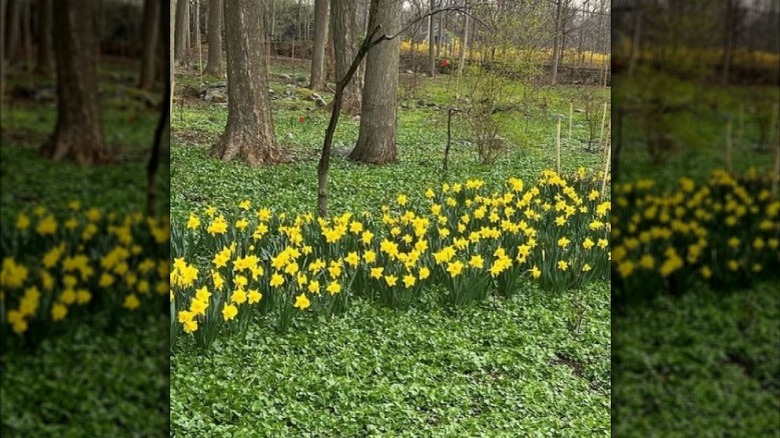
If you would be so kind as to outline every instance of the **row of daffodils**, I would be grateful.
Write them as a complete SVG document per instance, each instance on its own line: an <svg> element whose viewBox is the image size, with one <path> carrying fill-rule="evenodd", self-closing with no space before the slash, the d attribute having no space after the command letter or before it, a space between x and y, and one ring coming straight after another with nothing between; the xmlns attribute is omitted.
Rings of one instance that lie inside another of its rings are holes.
<svg viewBox="0 0 780 438"><path fill-rule="evenodd" d="M780 201L771 195L771 176L758 176L754 170L738 177L716 170L705 184L697 184L689 178L680 178L675 190L662 192L655 189L654 181L646 180L616 185L613 190L618 207L612 216L613 260L612 286L614 295L620 301L653 296L660 290L683 291L697 282L705 282L716 288L746 286L752 281L770 277L777 278L780 271Z"/></svg>
<svg viewBox="0 0 780 438"><path fill-rule="evenodd" d="M110 324L116 325L123 312L160 311L161 300L169 291L169 221L146 218L140 213L122 215L107 213L96 208L84 209L79 201L71 201L66 215L55 214L42 205L28 212L20 212L13 221L3 221L0 242L2 249L2 266L0 272L0 330L12 332L35 341L49 333L61 331L64 325L78 322L83 315L102 311L111 312Z"/></svg>
<svg viewBox="0 0 780 438"><path fill-rule="evenodd" d="M566 179L550 171L543 172L537 183L529 187L516 177L508 180L505 186L492 191L476 179L429 189L415 201L402 194L376 212L345 213L329 219L315 218L312 214L292 215L254 206L248 199L232 209L220 210L213 207L190 214L186 223L172 223L171 247L173 260L170 278L171 335L173 344L180 335L192 336L198 346L208 347L220 332L244 333L256 315L268 314L279 330L287 329L296 314L313 311L329 315L346 310L354 297L372 299L392 308L406 307L427 293L449 307L465 306L495 292L508 298L520 291L527 282L535 281L544 289L559 291L579 287L591 280L609 278L609 201L602 199L600 178L581 172Z"/></svg>

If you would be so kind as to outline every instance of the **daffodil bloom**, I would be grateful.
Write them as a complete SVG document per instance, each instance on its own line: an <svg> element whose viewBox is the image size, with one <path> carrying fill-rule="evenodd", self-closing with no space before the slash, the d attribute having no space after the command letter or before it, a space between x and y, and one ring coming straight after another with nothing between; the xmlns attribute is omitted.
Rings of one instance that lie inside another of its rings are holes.
<svg viewBox="0 0 780 438"><path fill-rule="evenodd" d="M135 294L132 293L126 296L124 301L123 306L124 307L130 310L134 310L138 308L140 306L140 302L138 298Z"/></svg>
<svg viewBox="0 0 780 438"><path fill-rule="evenodd" d="M568 268L568 262L563 260L559 260L557 264L559 270L566 271Z"/></svg>
<svg viewBox="0 0 780 438"><path fill-rule="evenodd" d="M385 275L384 278L387 284L387 285L392 287L396 285L398 279L396 276L392 275Z"/></svg>
<svg viewBox="0 0 780 438"><path fill-rule="evenodd" d="M334 295L340 292L341 292L341 287L340 283L336 282L331 282L326 288L327 292L328 292L332 295Z"/></svg>
<svg viewBox="0 0 780 438"><path fill-rule="evenodd" d="M247 293L248 303L250 304L254 304L258 302L262 299L262 295L259 291L255 290L249 290Z"/></svg>
<svg viewBox="0 0 780 438"><path fill-rule="evenodd" d="M221 311L224 321L228 321L233 319L237 316L238 311L237 307L232 304L227 304L227 303L223 306L222 313Z"/></svg>
<svg viewBox="0 0 780 438"><path fill-rule="evenodd" d="M283 285L285 281L283 276L277 273L274 273L271 278L270 282L270 286L275 287L277 287Z"/></svg>

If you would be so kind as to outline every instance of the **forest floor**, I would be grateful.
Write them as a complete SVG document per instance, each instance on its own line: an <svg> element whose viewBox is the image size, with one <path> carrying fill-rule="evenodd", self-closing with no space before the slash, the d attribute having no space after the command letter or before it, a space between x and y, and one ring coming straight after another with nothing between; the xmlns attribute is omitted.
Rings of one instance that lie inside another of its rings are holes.
<svg viewBox="0 0 780 438"><path fill-rule="evenodd" d="M106 313L85 314L52 324L45 339L32 343L4 327L0 363L3 436L157 436L168 428L169 327L166 309L155 313L123 315L115 333L108 334L106 327L118 324ZM146 164L159 114L160 91L142 92L135 88L136 75L126 63L101 62L100 103L106 141L113 151L114 160L111 164L92 167L80 167L68 162L54 162L37 157L37 150L53 131L56 123L55 80L12 69L6 71L5 95L2 99L2 131L0 145L0 178L4 257L12 256L18 260L43 255L8 253L6 245L13 236L17 215L24 212L32 217L34 208L43 207L63 220L77 215L68 208L71 201L80 200L82 212L94 207L119 215L143 211L146 191ZM169 160L162 158L159 179L159 210L168 211ZM68 252L80 245L68 241ZM168 157L167 143L161 153ZM39 273L32 271L30 277L37 279Z"/></svg>
<svg viewBox="0 0 780 438"><path fill-rule="evenodd" d="M633 306L624 312L613 312L613 431L620 436L767 436L776 436L780 419L780 293L780 283L776 272L762 280L747 280L747 284L732 290L715 290L700 280L691 284L682 296L671 296L663 290L658 290L656 300ZM692 178L698 184L705 182L713 170L726 168L726 137L728 119L732 120L733 149L732 164L735 175L745 175L752 166L759 175L771 174L774 158L770 145L772 104L780 99L780 87L714 87L645 72L638 79L614 78L613 106L637 107L649 99L661 101L674 110L663 115L655 129L665 133L674 145L661 163L653 164L645 148L648 130L641 114L633 113L624 119L624 140L619 175L614 179L627 183L645 179L655 180L658 187L675 191L680 177ZM752 242L754 237L747 235L744 239Z"/></svg>
<svg viewBox="0 0 780 438"><path fill-rule="evenodd" d="M556 295L531 287L509 300L492 298L452 315L427 298L407 311L389 310L363 300L355 300L346 315L332 319L309 314L295 319L289 331L279 334L264 325L251 325L245 338L220 336L207 351L198 350L188 336L181 335L171 355L171 431L177 435L259 434L273 436L512 436L542 434L561 436L608 436L610 428L610 286L604 281L587 285L587 321L577 337L566 326L573 304L568 294ZM454 118L449 171L441 171L447 136L447 108L457 105L455 79L449 75L431 79L406 76L399 103L397 142L400 163L386 166L362 166L342 158L357 138L358 121L343 116L336 133L330 175L330 213L373 211L403 191L412 203L419 202L426 187L473 178L483 179L488 187L502 187L509 176L535 182L542 170L555 168L556 114L568 115L570 100L575 110L582 109L584 94L590 94L600 121L602 104L610 97L608 88L542 87L531 89L512 83L507 90L509 110L500 114L502 134L509 146L493 165L480 164L463 119ZM293 84L304 70L301 66L277 63L271 66L272 107L277 139L293 162L273 167L250 167L240 163L225 163L208 157L209 147L217 141L228 117L225 105L199 99L198 92L222 80L180 72L172 118L172 227L182 226L190 212L201 212L208 206L229 207L249 198L255 206L273 206L274 211L294 214L316 209L316 166L329 113L308 99L310 91ZM595 174L604 166L601 152L587 152L588 127L583 113L576 110L571 143L566 144L567 124L563 123L562 169L569 174L582 167Z"/></svg>

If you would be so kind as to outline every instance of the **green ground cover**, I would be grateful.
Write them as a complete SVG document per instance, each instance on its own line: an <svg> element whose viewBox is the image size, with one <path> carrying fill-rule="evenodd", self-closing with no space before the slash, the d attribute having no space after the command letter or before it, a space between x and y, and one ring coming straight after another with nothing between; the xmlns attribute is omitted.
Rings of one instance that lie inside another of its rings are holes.
<svg viewBox="0 0 780 438"><path fill-rule="evenodd" d="M125 215L144 210L145 201L145 168L159 112L155 107L159 93L143 94L134 89L135 75L127 73L128 66L105 63L101 70L100 99L106 141L114 151L112 164L82 168L67 162L54 163L37 157L37 150L53 130L57 113L53 101L28 99L25 94L53 90L54 80L15 71L5 71L7 95L3 97L0 167L3 268L4 279L10 259L26 267L21 286L3 284L0 372L2 384L2 436L157 436L168 428L168 321L155 290L161 280L139 275L136 256L126 259L133 287L118 283L115 289L100 290L97 278L101 275L100 256L118 242L106 229L112 215L121 220ZM167 262L168 254L156 254L148 231L135 230L132 244L144 244L139 256L159 257ZM168 211L168 159L162 159L158 189L161 211ZM137 292L135 288L145 283L151 291L138 310L123 294ZM42 256L61 244L63 249L54 265L42 269ZM80 266L81 277L65 266L65 260ZM117 290L118 303L113 307L106 291ZM99 218L85 219L93 207L100 211ZM28 306L22 323L16 306ZM91 236L93 225L98 237L85 238L83 232ZM47 222L51 233L37 227ZM19 219L20 215L30 222L26 228ZM167 144L162 153L167 157Z"/></svg>
<svg viewBox="0 0 780 438"><path fill-rule="evenodd" d="M435 292L422 290L419 301L404 311L383 308L365 299L352 300L347 313L332 318L315 312L301 312L286 332L275 332L269 315L254 315L244 336L219 335L209 349L199 349L191 335L180 334L171 356L171 432L178 436L216 434L302 436L513 436L538 433L565 436L604 436L609 434L609 284L599 280L582 289L583 301L573 300L573 291L550 293L526 285L511 300L492 296L473 305L447 312L435 298ZM368 211L376 215L380 204L392 204L400 192L408 195L408 204L422 206L426 188L469 179L483 179L487 188L505 187L508 177L521 177L530 188L544 169L555 168L555 113L567 114L571 89L555 88L538 91L549 99L527 100L528 120L518 108L502 116L503 135L511 147L494 165L480 165L463 122L455 123L449 173L440 172L446 137L446 106L455 100L446 76L432 80L424 80L416 95L400 102L398 140L400 163L388 166L361 166L338 156L356 140L358 122L345 116L335 137L336 154L331 167L331 214ZM252 168L239 163L224 163L208 158L208 147L216 141L228 115L225 107L196 99L190 90L199 87L200 79L184 76L177 78L178 95L172 118L172 229L183 228L192 212L204 218L205 208L231 209L248 199L252 210L267 207L292 215L314 210L316 199L316 165L328 114L310 102L280 97L272 101L278 142L286 147L293 161L281 166ZM602 155L585 151L584 124L575 122L572 146L563 145L562 158L564 172L575 173L581 166L592 174L601 171ZM272 74L271 88L281 97L286 89L300 93ZM585 315L580 333L571 330L572 314ZM438 107L419 107L421 98Z"/></svg>

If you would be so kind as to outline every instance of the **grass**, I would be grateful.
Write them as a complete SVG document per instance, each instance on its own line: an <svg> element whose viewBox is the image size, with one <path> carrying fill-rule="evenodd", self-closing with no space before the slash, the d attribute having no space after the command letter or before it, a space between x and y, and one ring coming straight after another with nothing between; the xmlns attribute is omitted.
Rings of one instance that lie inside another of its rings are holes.
<svg viewBox="0 0 780 438"><path fill-rule="evenodd" d="M69 331L52 326L52 335L37 345L25 345L10 332L0 355L0 372L2 384L2 435L7 436L156 436L168 429L168 321L165 313L147 317L132 315L125 319L116 334L106 332L107 314L93 314ZM37 157L37 150L53 130L56 122L56 107L52 104L10 97L16 87L40 88L55 83L52 79L27 75L19 71L4 71L8 95L3 97L0 179L3 189L0 203L3 221L14 220L17 213L41 205L63 217L69 215L68 201L78 199L85 208L98 207L108 212L124 213L143 210L145 203L145 168L159 111L147 107L143 94L133 88L135 77L127 72L127 66L104 62L101 70L100 99L106 141L114 151L114 163L104 166L80 167L68 162L53 162ZM169 171L167 159L162 159L159 177L160 211L167 212L169 203L168 190Z"/></svg>
<svg viewBox="0 0 780 438"><path fill-rule="evenodd" d="M780 353L778 320L780 305L776 279L737 290L713 290L700 283L694 284L679 298L659 289L656 299L614 314L613 397L613 431L620 436L776 436L780 419ZM745 126L742 141L734 140L733 171L742 174L752 167L761 172L771 172L773 153L759 151L759 126L771 120L771 104L778 101L778 87L712 87L659 74L643 72L632 79L616 76L613 98L616 105L636 106L649 99L658 98L683 110L663 117L663 129L676 143L676 149L660 164L652 164L644 147L645 138L638 115L626 117L624 124L624 141L619 179L624 182L645 178L656 179L658 188L673 188L682 175L703 182L714 169L725 168L725 136L727 119L732 117L735 139L739 139L739 105L745 106Z"/></svg>
<svg viewBox="0 0 780 438"><path fill-rule="evenodd" d="M564 295L553 297L533 289L514 300L491 300L452 316L431 303L403 313L357 301L346 317L315 319L312 314L297 320L285 335L251 328L245 340L234 337L219 339L207 353L198 354L186 346L171 358L171 425L174 436L200 436L256 434L266 436L520 436L551 433L561 436L609 436L610 373L609 286L603 283L590 285L585 292L589 297L588 319L579 338L572 338L565 324L571 301Z"/></svg>
<svg viewBox="0 0 780 438"><path fill-rule="evenodd" d="M432 302L432 291L425 292L421 303L404 312L384 309L363 300L355 300L346 315L332 319L306 314L282 335L268 330L268 320L251 324L246 338L219 337L207 352L198 351L189 337L175 347L171 360L171 426L173 435L364 436L511 436L539 434L562 436L601 436L609 434L610 368L609 285L601 282L586 287L585 325L578 338L572 335L567 324L572 313L571 293L554 295L529 288L513 300L490 300L451 315ZM365 166L350 162L338 154L350 149L358 135L358 122L343 116L336 133L330 175L330 212L374 211L403 191L414 204L427 187L470 178L483 178L489 187L502 186L510 175L534 182L542 170L555 167L555 113L568 114L569 99L576 98L577 88L539 88L528 100L520 85L509 86L510 101L519 107L501 115L502 134L509 142L508 152L492 165L480 165L463 120L455 118L449 172L440 171L446 139L446 107L456 104L450 77L423 79L416 90L406 90L399 103L397 141L400 163L387 166ZM250 167L240 163L224 163L208 157L208 148L217 141L227 119L227 108L191 98L201 79L186 75L177 78L177 103L172 114L172 221L185 221L190 211L202 211L206 206L231 207L248 198L255 209L265 206L292 214L316 209L316 166L329 114L303 98L306 93L282 82L277 74L290 73L289 66L271 65L271 87L279 97L289 88L293 98L278 97L271 102L277 139L293 161L278 167ZM601 154L584 152L585 127L580 113L575 113L574 142L562 150L562 168L569 173L583 167L595 173L602 167ZM418 100L437 105L421 107ZM605 99L609 90L598 90Z"/></svg>

